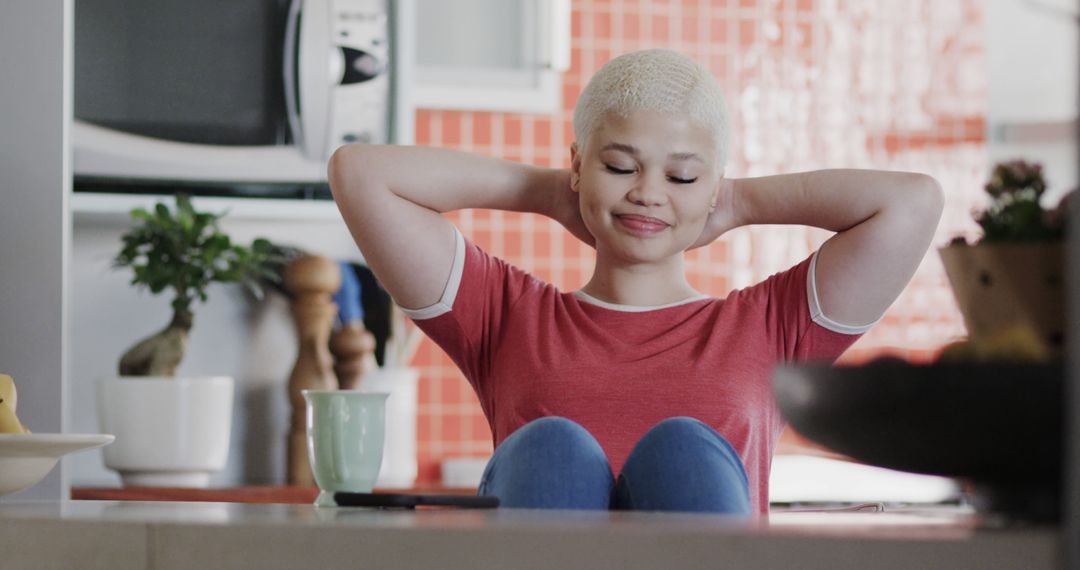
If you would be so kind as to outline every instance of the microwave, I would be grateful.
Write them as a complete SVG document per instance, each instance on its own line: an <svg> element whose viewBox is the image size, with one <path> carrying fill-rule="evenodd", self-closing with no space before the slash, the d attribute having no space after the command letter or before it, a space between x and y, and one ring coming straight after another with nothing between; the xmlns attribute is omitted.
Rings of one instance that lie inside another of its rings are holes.
<svg viewBox="0 0 1080 570"><path fill-rule="evenodd" d="M393 143L395 68L392 0L82 0L75 2L72 155L75 191L132 194L170 194L179 192L208 196L330 199L326 171L327 158L343 143Z"/></svg>

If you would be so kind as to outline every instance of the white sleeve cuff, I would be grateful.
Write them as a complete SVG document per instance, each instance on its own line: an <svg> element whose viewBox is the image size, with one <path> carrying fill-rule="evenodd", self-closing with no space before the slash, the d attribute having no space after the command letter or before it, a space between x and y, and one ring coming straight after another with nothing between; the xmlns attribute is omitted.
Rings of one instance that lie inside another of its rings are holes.
<svg viewBox="0 0 1080 570"><path fill-rule="evenodd" d="M816 283L816 264L820 249L813 254L807 276L807 295L812 321L830 331L842 334L861 334L866 332L881 320L880 318L868 324L862 325L848 325L836 322L824 315L820 305Z"/></svg>
<svg viewBox="0 0 1080 570"><path fill-rule="evenodd" d="M414 320L422 320L435 318L451 311L458 292L462 277L465 259L465 243L464 238L460 231L455 227L455 246L454 257L450 274L441 297L436 303L426 307L415 309L402 308L403 313Z"/></svg>

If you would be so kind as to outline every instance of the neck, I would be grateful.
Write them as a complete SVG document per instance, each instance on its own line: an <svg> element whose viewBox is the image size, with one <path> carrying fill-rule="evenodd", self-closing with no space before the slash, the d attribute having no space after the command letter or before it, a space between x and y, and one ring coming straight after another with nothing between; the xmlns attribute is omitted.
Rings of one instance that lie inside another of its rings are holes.
<svg viewBox="0 0 1080 570"><path fill-rule="evenodd" d="M686 280L682 253L660 261L634 263L615 259L598 251L593 275L590 280L582 289L587 294L600 300L610 303L635 306L655 306L678 302L698 294Z"/></svg>

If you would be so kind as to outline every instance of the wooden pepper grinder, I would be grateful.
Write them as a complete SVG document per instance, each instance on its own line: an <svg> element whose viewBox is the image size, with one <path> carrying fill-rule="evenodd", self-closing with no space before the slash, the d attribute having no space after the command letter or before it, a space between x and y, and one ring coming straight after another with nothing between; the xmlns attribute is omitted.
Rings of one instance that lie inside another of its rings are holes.
<svg viewBox="0 0 1080 570"><path fill-rule="evenodd" d="M289 485L310 486L315 485L308 458L306 439L306 406L301 391L308 389L332 390L337 388L327 341L338 309L330 297L340 287L341 277L338 265L325 257L309 255L297 258L287 265L284 272L284 286L292 295L291 309L298 333L299 347L297 359L288 382L289 399L292 409L290 427L287 437L287 477Z"/></svg>
<svg viewBox="0 0 1080 570"><path fill-rule="evenodd" d="M363 327L362 322L356 321L343 326L331 334L329 348L334 358L334 371L337 377L339 388L343 390L354 390L359 388L361 377L378 366L374 358L375 340L373 335Z"/></svg>

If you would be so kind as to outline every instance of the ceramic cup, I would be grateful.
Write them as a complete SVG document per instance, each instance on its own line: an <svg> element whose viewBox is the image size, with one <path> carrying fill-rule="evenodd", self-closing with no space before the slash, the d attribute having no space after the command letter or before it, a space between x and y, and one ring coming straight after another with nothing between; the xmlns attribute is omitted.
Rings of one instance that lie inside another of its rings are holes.
<svg viewBox="0 0 1080 570"><path fill-rule="evenodd" d="M314 504L320 506L336 506L333 496L336 491L371 493L382 463L385 428L385 405L389 393L363 393L352 390L306 390L302 392L306 402L307 420L307 441L309 460L315 480L321 491Z"/></svg>

